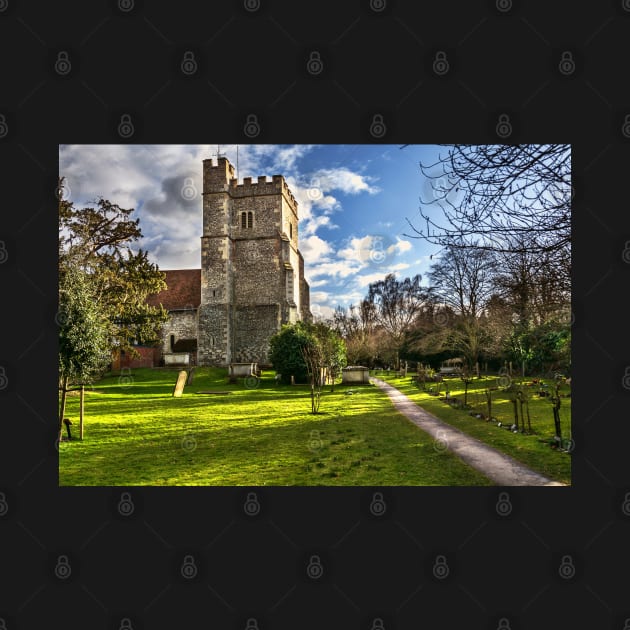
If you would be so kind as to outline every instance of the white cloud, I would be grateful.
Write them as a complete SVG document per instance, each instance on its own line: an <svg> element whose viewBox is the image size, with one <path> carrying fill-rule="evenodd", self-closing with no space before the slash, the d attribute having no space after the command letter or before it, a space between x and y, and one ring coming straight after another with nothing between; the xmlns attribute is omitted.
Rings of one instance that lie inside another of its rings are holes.
<svg viewBox="0 0 630 630"><path fill-rule="evenodd" d="M364 192L371 194L375 194L381 191L379 188L372 184L375 178L357 173L345 167L333 169L319 169L311 174L309 184L309 188L319 189L324 193L334 190L339 190L344 193L349 194L358 194Z"/></svg>
<svg viewBox="0 0 630 630"><path fill-rule="evenodd" d="M409 241L402 239L398 238L396 243L392 245L387 249L388 253L392 253L396 252L399 253L403 253L412 249L412 245Z"/></svg>
<svg viewBox="0 0 630 630"><path fill-rule="evenodd" d="M300 238L300 251L304 257L305 263L316 263L325 259L333 250L330 244L316 235L312 235L305 238Z"/></svg>

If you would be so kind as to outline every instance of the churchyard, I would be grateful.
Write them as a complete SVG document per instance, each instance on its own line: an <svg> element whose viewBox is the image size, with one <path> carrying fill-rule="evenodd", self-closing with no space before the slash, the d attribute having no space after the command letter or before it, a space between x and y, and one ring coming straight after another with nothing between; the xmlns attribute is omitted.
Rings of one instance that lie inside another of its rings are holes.
<svg viewBox="0 0 630 630"><path fill-rule="evenodd" d="M233 486L341 485L470 485L475 486L492 485L491 481L448 451L437 447L434 440L394 409L386 394L373 385L336 385L333 393L328 386L322 390L320 413L311 414L309 385L282 385L276 381L274 371L263 371L260 378L248 377L230 384L226 368L197 368L178 398L173 396L178 370L146 368L108 374L85 391L85 439L77 439L79 396L69 395L65 415L71 419L72 440L65 439L59 443L59 485L64 486L206 485ZM570 483L570 455L550 446L554 433L552 410L549 400L531 395L529 403L532 434L515 432L471 415L469 409L457 409L443 401L445 383L441 382L441 395L427 390L436 384L425 383L426 391L407 377L379 375L441 419L555 480ZM495 379L482 379L468 386L468 402L482 414L487 387L495 387ZM513 423L513 407L509 400L510 393L493 390L493 416ZM563 435L570 436L570 398L560 407ZM460 399L463 392L461 379L450 379L450 394ZM564 396L569 386L563 385Z"/></svg>

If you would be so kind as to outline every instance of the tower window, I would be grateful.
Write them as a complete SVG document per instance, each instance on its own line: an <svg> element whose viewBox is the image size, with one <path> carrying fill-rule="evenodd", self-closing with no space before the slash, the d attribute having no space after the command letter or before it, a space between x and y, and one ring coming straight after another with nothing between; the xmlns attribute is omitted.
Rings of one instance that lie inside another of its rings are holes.
<svg viewBox="0 0 630 630"><path fill-rule="evenodd" d="M290 238L294 237L293 236L292 222L291 224L290 222L289 226Z"/></svg>
<svg viewBox="0 0 630 630"><path fill-rule="evenodd" d="M253 229L253 212L249 211L249 212L242 211L241 214L241 229Z"/></svg>

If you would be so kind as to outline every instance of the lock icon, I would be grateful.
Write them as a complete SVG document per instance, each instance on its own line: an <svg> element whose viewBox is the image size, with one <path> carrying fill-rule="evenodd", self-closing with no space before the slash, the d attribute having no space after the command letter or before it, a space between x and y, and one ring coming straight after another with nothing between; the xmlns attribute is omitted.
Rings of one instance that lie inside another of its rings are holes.
<svg viewBox="0 0 630 630"><path fill-rule="evenodd" d="M5 115L1 114L0 115L0 139L5 137L8 133L8 124L7 126Z"/></svg>
<svg viewBox="0 0 630 630"><path fill-rule="evenodd" d="M134 7L134 0L118 0L118 9L124 12L130 12Z"/></svg>
<svg viewBox="0 0 630 630"><path fill-rule="evenodd" d="M121 369L121 373L118 379L119 384L123 389L127 388L131 386L134 380L131 374L131 369L127 367Z"/></svg>
<svg viewBox="0 0 630 630"><path fill-rule="evenodd" d="M622 511L625 515L630 517L630 492L629 492L625 494L625 496L624 500L622 504Z"/></svg>
<svg viewBox="0 0 630 630"><path fill-rule="evenodd" d="M624 118L624 122L622 126L622 133L625 137L630 139L630 114L626 114ZM0 117L0 126L2 122L2 117ZM1 130L0 132L0 137L1 135Z"/></svg>
<svg viewBox="0 0 630 630"><path fill-rule="evenodd" d="M55 197L60 201L64 201L69 199L71 195L71 190L69 185L66 180L63 183L58 185L55 190Z"/></svg>
<svg viewBox="0 0 630 630"><path fill-rule="evenodd" d="M622 253L622 258L625 263L630 264L630 241L626 241L623 252Z"/></svg>
<svg viewBox="0 0 630 630"><path fill-rule="evenodd" d="M496 505L496 511L499 516L508 516L512 510L512 506L508 492L500 492Z"/></svg>
<svg viewBox="0 0 630 630"><path fill-rule="evenodd" d="M131 498L131 494L127 492L123 492L119 501L118 506L118 512L123 516L130 516L134 511L135 507Z"/></svg>
<svg viewBox="0 0 630 630"><path fill-rule="evenodd" d="M435 55L433 63L433 72L439 76L445 75L449 70L450 66L448 61L446 57L446 53L443 51L438 51Z"/></svg>
<svg viewBox="0 0 630 630"><path fill-rule="evenodd" d="M9 381L7 376L6 375L5 368L4 366L0 366L0 391L5 389L8 385Z"/></svg>
<svg viewBox="0 0 630 630"><path fill-rule="evenodd" d="M386 7L387 2L385 1L387 0L370 0L370 6L371 10L378 13L383 11Z"/></svg>
<svg viewBox="0 0 630 630"><path fill-rule="evenodd" d="M251 138L258 136L260 132L260 126L256 114L249 114L246 119L244 130L245 135Z"/></svg>
<svg viewBox="0 0 630 630"><path fill-rule="evenodd" d="M59 75L64 76L68 74L71 70L71 65L67 51L60 51L57 56L55 63L55 70Z"/></svg>
<svg viewBox="0 0 630 630"><path fill-rule="evenodd" d="M118 132L120 136L124 138L128 138L132 136L134 132L134 127L129 114L122 114L120 120L118 127Z"/></svg>
<svg viewBox="0 0 630 630"><path fill-rule="evenodd" d="M433 573L434 577L441 580L446 578L449 574L450 570L447 563L445 556L441 555L438 555L435 560L433 568Z"/></svg>
<svg viewBox="0 0 630 630"><path fill-rule="evenodd" d="M190 201L196 198L197 194L197 190L195 186L192 178L188 177L184 179L184 184L181 190L181 195L185 200Z"/></svg>
<svg viewBox="0 0 630 630"><path fill-rule="evenodd" d="M252 12L253 12L257 11L260 7L260 0L244 0L244 7L247 11Z"/></svg>
<svg viewBox="0 0 630 630"><path fill-rule="evenodd" d="M317 51L312 51L309 56L309 59L307 63L307 69L310 74L314 76L319 75L323 70L323 63L321 59L320 53Z"/></svg>
<svg viewBox="0 0 630 630"><path fill-rule="evenodd" d="M622 381L623 387L628 390L630 390L630 366L625 367L625 373L623 378Z"/></svg>
<svg viewBox="0 0 630 630"><path fill-rule="evenodd" d="M245 630L257 630L259 629L257 620L254 618L249 618L246 623L246 627Z"/></svg>
<svg viewBox="0 0 630 630"><path fill-rule="evenodd" d="M183 59L180 65L181 70L184 74L190 76L197 72L198 67L193 51L186 51L184 54Z"/></svg>
<svg viewBox="0 0 630 630"><path fill-rule="evenodd" d="M60 555L58 558L57 563L54 570L55 576L59 579L64 580L70 577L71 573L71 567L69 563L67 555Z"/></svg>
<svg viewBox="0 0 630 630"><path fill-rule="evenodd" d="M0 517L2 517L6 515L8 511L8 502L7 504L5 493L1 492L0 493Z"/></svg>
<svg viewBox="0 0 630 630"><path fill-rule="evenodd" d="M378 138L383 137L386 133L387 129L381 114L375 114L372 119L370 127L370 133L373 137Z"/></svg>
<svg viewBox="0 0 630 630"><path fill-rule="evenodd" d="M500 618L497 626L497 630L511 630L509 621L507 618L503 617L504 618Z"/></svg>
<svg viewBox="0 0 630 630"><path fill-rule="evenodd" d="M502 114L498 116L498 121L495 130L497 135L502 138L508 138L512 133L512 126L508 114Z"/></svg>
<svg viewBox="0 0 630 630"><path fill-rule="evenodd" d="M384 514L386 510L386 504L384 501L383 496L381 492L374 492L372 500L370 506L370 512L375 516L380 516Z"/></svg>
<svg viewBox="0 0 630 630"><path fill-rule="evenodd" d="M371 630L385 630L384 623L382 619L380 618L375 618L372 623Z"/></svg>
<svg viewBox="0 0 630 630"><path fill-rule="evenodd" d="M496 4L497 10L503 13L510 11L512 8L512 0L496 0Z"/></svg>
<svg viewBox="0 0 630 630"><path fill-rule="evenodd" d="M383 239L381 236L377 236L372 239L372 245L369 256L372 261L376 263L382 263L387 255L383 243Z"/></svg>
<svg viewBox="0 0 630 630"><path fill-rule="evenodd" d="M256 493L252 492L247 494L247 498L244 504L244 509L245 513L249 516L253 516L257 515L260 511L260 504L257 497Z"/></svg>
<svg viewBox="0 0 630 630"><path fill-rule="evenodd" d="M133 630L132 623L131 625L131 620L128 618L123 618L120 623L119 630Z"/></svg>
<svg viewBox="0 0 630 630"><path fill-rule="evenodd" d="M309 563L307 567L307 575L312 579L319 579L323 574L323 569L319 555L312 555L310 559Z"/></svg>
<svg viewBox="0 0 630 630"><path fill-rule="evenodd" d="M307 191L307 196L312 200L316 200L322 197L321 183L319 179L315 178L311 180L309 189Z"/></svg>
<svg viewBox="0 0 630 630"><path fill-rule="evenodd" d="M559 575L564 579L570 579L574 577L575 573L575 567L573 563L572 557L569 555L564 555L562 558L561 563L559 567Z"/></svg>
<svg viewBox="0 0 630 630"><path fill-rule="evenodd" d="M573 57L572 52L568 51L564 51L561 55L561 59L559 65L559 70L563 75L567 76L572 74L575 70L575 63Z"/></svg>
<svg viewBox="0 0 630 630"><path fill-rule="evenodd" d="M317 450L323 446L322 441L320 437L320 432L317 430L312 430L310 434L309 449L313 451Z"/></svg>
<svg viewBox="0 0 630 630"><path fill-rule="evenodd" d="M196 577L198 570L192 555L185 555L181 568L181 572L182 576L186 579L192 579Z"/></svg>

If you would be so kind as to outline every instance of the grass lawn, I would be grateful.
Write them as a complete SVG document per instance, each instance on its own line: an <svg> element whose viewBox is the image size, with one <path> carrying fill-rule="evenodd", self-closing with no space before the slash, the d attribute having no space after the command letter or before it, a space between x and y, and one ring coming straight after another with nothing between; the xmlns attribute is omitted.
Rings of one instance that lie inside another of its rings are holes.
<svg viewBox="0 0 630 630"><path fill-rule="evenodd" d="M492 392L492 416L502 423L503 427L499 427L493 422L471 416L471 412L487 415L485 388L499 386L497 377L475 378L468 386L467 404L472 407L468 409L456 409L442 400L447 384L451 395L463 402L464 386L460 378L445 378L441 384L439 396L434 395L436 384L427 382L424 390L411 381L411 373L408 377L387 376L385 372L371 373L394 386L423 408L449 424L520 461L535 470L554 480L571 484L571 456L565 452L554 450L550 445L555 434L552 407L548 397L538 397L539 385L527 387L532 434L514 433L504 427L514 424L514 408L510 400L513 394L500 387ZM562 438L571 438L571 399L563 396L560 409ZM570 394L570 387L564 383L560 388L560 395ZM529 378L516 378L516 384L532 382ZM553 381L544 379L547 389L552 391Z"/></svg>
<svg viewBox="0 0 630 630"><path fill-rule="evenodd" d="M108 375L85 393L85 440L78 441L79 395L69 396L65 416L72 420L73 439L59 444L59 484L63 486L203 485L250 486L277 485L492 485L491 481L448 452L433 448L433 439L396 411L385 394L373 385L335 387L335 392L323 391L319 415L310 414L310 396L308 386L276 385L272 372L264 372L257 387L247 388L247 383L227 384L227 370L197 367L193 384L185 388L182 398L171 397L178 372L166 370L136 369L119 383L119 375ZM227 390L228 394L204 395L196 391Z"/></svg>

